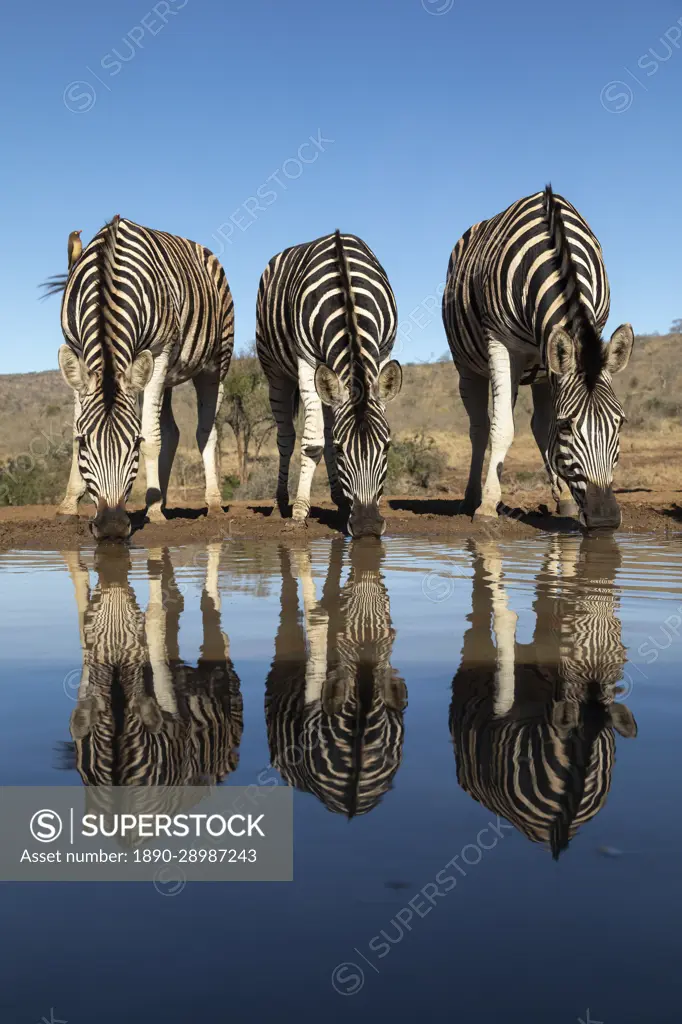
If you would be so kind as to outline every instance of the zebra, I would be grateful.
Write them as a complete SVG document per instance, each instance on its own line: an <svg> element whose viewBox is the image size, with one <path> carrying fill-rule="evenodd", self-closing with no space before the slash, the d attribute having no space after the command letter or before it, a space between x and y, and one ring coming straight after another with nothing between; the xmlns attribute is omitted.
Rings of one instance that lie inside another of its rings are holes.
<svg viewBox="0 0 682 1024"><path fill-rule="evenodd" d="M461 663L453 680L449 724L454 746L459 784L470 796L509 821L533 842L548 844L556 860L582 825L594 817L605 803L610 788L615 754L614 730L626 739L635 737L638 729L630 708L616 700L626 658L612 585L620 560L616 543L594 546L595 537L555 536L541 572L537 575L534 607L536 619L532 644L516 643L516 615L509 607L505 588L501 547L495 542L471 543L474 559L473 595L469 629L465 635Z"/></svg>
<svg viewBox="0 0 682 1024"><path fill-rule="evenodd" d="M179 809L184 798L176 788L214 786L236 769L243 726L243 711L239 680L229 656L229 640L221 630L218 573L221 542L211 542L208 547L206 577L201 596L203 643L196 668L179 659L178 631L183 599L175 580L168 549L150 549L148 564L150 595L146 612L142 613L129 580L130 552L124 548L97 549L95 565L98 576L97 586L90 592L88 572L78 552L63 552L76 591L83 664L76 704L70 719L73 762L85 786L92 787L91 802L98 802L97 787L132 787L121 799L134 804L140 787L155 788L155 793L138 799L156 801L155 810ZM111 792L100 797L110 811Z"/></svg>
<svg viewBox="0 0 682 1024"><path fill-rule="evenodd" d="M266 683L265 711L271 762L287 783L318 798L329 811L352 817L370 812L390 788L401 761L404 734L403 715L407 702L407 687L389 663L395 632L391 625L389 599L380 571L381 549L359 550L353 545L350 574L346 583L341 587L344 541L339 537L332 542L329 567L321 601L317 602L309 551L281 547L281 612L274 657ZM297 576L302 585L303 616L299 608Z"/></svg>
<svg viewBox="0 0 682 1024"><path fill-rule="evenodd" d="M61 516L77 516L79 500L88 492L97 509L91 528L95 538L125 539L132 528L125 508L138 468L140 450L145 460L147 516L153 521L163 521L168 483L179 436L172 410L172 388L191 378L197 395L197 442L204 461L208 513L221 512L220 459L217 419L234 344L234 308L223 267L208 249L187 239L144 227L118 216L101 228L66 275L48 281L46 295L63 290L61 321L65 342L59 349L59 365L64 379L74 392L74 431L72 465L66 493L57 513Z"/></svg>
<svg viewBox="0 0 682 1024"><path fill-rule="evenodd" d="M513 203L507 210L468 229L454 248L449 263L442 307L445 329L459 377L460 394L469 418L472 455L463 509L480 517L495 517L501 497L500 478L504 460L514 436L513 415L519 384L531 384L533 403L532 431L544 460L559 514L578 515L586 528L618 528L621 514L611 486L619 454L619 431L626 416L612 386L612 375L626 368L635 341L631 324L618 326L607 345L600 340L610 309L610 292L600 244L576 209L548 185L544 191ZM490 436L491 452L486 481L481 492L482 465ZM491 425L488 413L489 380L492 385L493 409Z"/></svg>
<svg viewBox="0 0 682 1024"><path fill-rule="evenodd" d="M270 403L276 423L280 459L276 500L282 515L287 515L289 466L295 442L294 420L300 397L304 408L300 479L292 511L293 520L306 521L310 508L310 492L314 472L324 450L332 498L340 508L349 508L348 526L351 536L382 535L386 527L378 507L386 476L390 431L384 405L395 398L402 386L401 364L389 358L396 336L397 314L395 299L383 267L365 242L353 235L342 235L338 232L287 249L272 258L261 277L257 303L256 345L260 362L268 380Z"/></svg>

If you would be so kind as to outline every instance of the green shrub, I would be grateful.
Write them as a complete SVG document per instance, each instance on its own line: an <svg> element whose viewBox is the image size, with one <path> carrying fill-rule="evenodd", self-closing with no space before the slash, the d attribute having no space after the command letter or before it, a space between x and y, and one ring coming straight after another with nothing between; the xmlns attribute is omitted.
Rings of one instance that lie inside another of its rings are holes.
<svg viewBox="0 0 682 1024"><path fill-rule="evenodd" d="M223 476L222 489L221 491L223 500L229 501L233 498L240 482L238 477L233 474Z"/></svg>
<svg viewBox="0 0 682 1024"><path fill-rule="evenodd" d="M50 447L44 455L36 458L27 453L8 460L0 467L0 506L17 506L35 504L50 504L61 500L66 489L71 465L71 445L67 447Z"/></svg>
<svg viewBox="0 0 682 1024"><path fill-rule="evenodd" d="M440 479L446 467L447 461L445 454L438 448L433 438L420 433L410 438L394 442L388 453L388 461L386 491L400 489L406 485L425 490Z"/></svg>

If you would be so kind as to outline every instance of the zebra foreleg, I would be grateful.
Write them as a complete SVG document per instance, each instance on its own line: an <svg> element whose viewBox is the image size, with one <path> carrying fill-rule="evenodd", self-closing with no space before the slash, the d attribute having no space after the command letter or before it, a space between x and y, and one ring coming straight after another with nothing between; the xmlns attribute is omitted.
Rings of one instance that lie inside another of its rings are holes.
<svg viewBox="0 0 682 1024"><path fill-rule="evenodd" d="M294 396L296 389L295 382L285 377L273 379L269 379L269 397L271 408L277 429L277 443L279 454L279 467L276 499L281 517L286 517L289 513L289 500L288 487L289 469L296 438L294 422Z"/></svg>
<svg viewBox="0 0 682 1024"><path fill-rule="evenodd" d="M224 384L214 373L201 373L193 381L197 398L198 421L196 439L203 460L205 476L205 495L209 514L222 513L222 499L220 483L220 450L217 420L223 398Z"/></svg>
<svg viewBox="0 0 682 1024"><path fill-rule="evenodd" d="M476 513L476 517L496 517L498 505L501 500L501 491L500 480L505 458L514 437L514 426L513 411L518 382L518 374L514 378L509 349L494 337L488 336L488 351L493 400L493 415L491 427L491 449L489 466L480 506Z"/></svg>
<svg viewBox="0 0 682 1024"><path fill-rule="evenodd" d="M161 442L159 460L159 480L163 506L165 507L170 476L179 438L179 429L173 415L172 406L172 388L166 388L164 392L160 415L160 424Z"/></svg>
<svg viewBox="0 0 682 1024"><path fill-rule="evenodd" d="M481 484L484 460L490 432L490 423L488 411L489 380L481 375L468 375L464 372L460 372L459 387L460 395L469 418L469 432L471 443L471 459L469 476L464 499L464 511L473 516L481 502Z"/></svg>
<svg viewBox="0 0 682 1024"><path fill-rule="evenodd" d="M79 446L77 438L77 423L81 412L80 399L75 393L74 402L73 435L72 448L72 460L70 473L65 496L58 508L57 517L78 517L78 503L86 493L86 485L81 475L78 462Z"/></svg>
<svg viewBox="0 0 682 1024"><path fill-rule="evenodd" d="M323 409L324 431L324 455L330 488L331 500L341 508L350 507L339 481L336 454L333 441L333 431L334 411L332 407L324 405Z"/></svg>
<svg viewBox="0 0 682 1024"><path fill-rule="evenodd" d="M535 382L531 387L533 400L533 412L531 423L533 434L543 459L550 483L552 495L558 514L564 516L578 516L579 510L571 495L570 491L557 475L552 466L549 457L550 430L554 412L550 385L548 381Z"/></svg>
<svg viewBox="0 0 682 1024"><path fill-rule="evenodd" d="M153 522L165 522L163 509L164 496L161 489L159 474L159 460L161 449L161 409L164 395L168 361L168 355L162 352L154 361L153 373L144 391L141 429L142 433L141 452L145 462L146 482L146 505L148 519Z"/></svg>
<svg viewBox="0 0 682 1024"><path fill-rule="evenodd" d="M304 360L299 360L299 388L304 410L304 428L301 446L301 468L297 496L293 505L293 519L304 522L310 510L310 495L313 476L324 449L324 424L321 399L317 395L314 380L314 369Z"/></svg>

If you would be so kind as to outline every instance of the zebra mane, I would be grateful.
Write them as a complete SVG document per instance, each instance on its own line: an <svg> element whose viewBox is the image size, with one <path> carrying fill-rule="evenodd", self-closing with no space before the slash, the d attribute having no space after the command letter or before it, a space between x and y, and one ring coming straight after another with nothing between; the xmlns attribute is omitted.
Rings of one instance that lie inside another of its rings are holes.
<svg viewBox="0 0 682 1024"><path fill-rule="evenodd" d="M559 205L553 192L551 184L547 184L544 193L544 207L548 224L549 233L558 256L557 267L561 280L572 293L572 307L569 323L575 332L581 353L581 363L589 388L594 385L603 367L603 354L601 337L592 318L583 303L577 268L572 255Z"/></svg>
<svg viewBox="0 0 682 1024"><path fill-rule="evenodd" d="M560 802L559 810L550 828L550 847L553 859L558 860L561 853L568 847L571 836L571 828L579 810L584 795L589 770L595 745L604 725L602 708L590 702L581 709L581 721L578 729L573 732L566 745L566 752L569 764L568 777Z"/></svg>
<svg viewBox="0 0 682 1024"><path fill-rule="evenodd" d="M349 391L351 398L351 403L358 413L363 411L366 405L369 395L365 368L363 363L358 320L353 295L350 271L343 247L343 241L338 228L335 235L336 254L344 293L347 328L350 340L350 384Z"/></svg>
<svg viewBox="0 0 682 1024"><path fill-rule="evenodd" d="M116 369L114 355L107 331L107 322L104 312L108 304L108 298L114 292L114 274L116 243L120 216L116 215L101 228L102 240L97 253L98 302L97 307L99 323L98 328L102 359L102 391L106 410L110 411L114 404L118 391L118 384L116 380Z"/></svg>

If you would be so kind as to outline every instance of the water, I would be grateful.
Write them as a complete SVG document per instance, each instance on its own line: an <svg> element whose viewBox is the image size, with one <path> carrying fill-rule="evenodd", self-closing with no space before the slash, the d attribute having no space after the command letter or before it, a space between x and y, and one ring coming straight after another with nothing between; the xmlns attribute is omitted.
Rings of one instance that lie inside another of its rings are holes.
<svg viewBox="0 0 682 1024"><path fill-rule="evenodd" d="M289 781L295 791L295 880L291 883L190 883L171 898L145 883L3 884L0 893L4 937L0 1020L12 1022L249 1022L268 1012L279 1020L545 1022L601 1021L607 1024L680 1021L680 854L682 547L646 538L590 541L563 535L524 541L451 544L392 538L380 546L318 541L287 546L235 542L169 550L62 553L15 552L1 556L0 619L0 783L15 785L149 784L206 781L241 785ZM115 755L100 748L98 726L116 703L123 733L143 722L150 740L141 759L121 742Z"/></svg>

